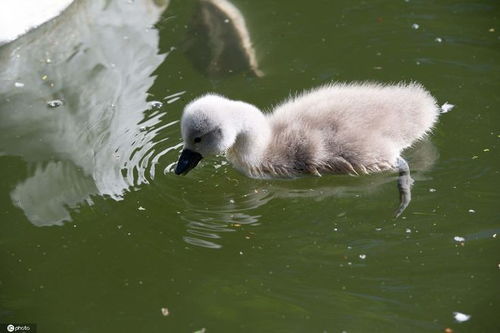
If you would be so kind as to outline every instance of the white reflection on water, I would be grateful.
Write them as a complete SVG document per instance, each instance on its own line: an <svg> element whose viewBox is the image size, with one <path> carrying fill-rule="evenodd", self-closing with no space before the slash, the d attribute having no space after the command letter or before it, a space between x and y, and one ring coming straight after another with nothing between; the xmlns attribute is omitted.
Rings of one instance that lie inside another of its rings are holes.
<svg viewBox="0 0 500 333"><path fill-rule="evenodd" d="M166 151L156 152L154 139L158 131L175 123L154 128L164 113L160 110L145 117L144 111L151 108L147 100L147 92L154 82L153 72L166 57L158 54L159 33L153 26L167 6L169 1L83 1L75 2L59 17L0 49L0 75L2 82L0 89L0 155L19 155L33 166L28 178L17 185L11 194L12 199L33 224L40 226L58 224L70 219L69 209L85 201L91 202L91 195L106 195L118 200L129 187L148 182L148 178L154 176L154 165ZM61 102L51 107L55 100Z"/></svg>

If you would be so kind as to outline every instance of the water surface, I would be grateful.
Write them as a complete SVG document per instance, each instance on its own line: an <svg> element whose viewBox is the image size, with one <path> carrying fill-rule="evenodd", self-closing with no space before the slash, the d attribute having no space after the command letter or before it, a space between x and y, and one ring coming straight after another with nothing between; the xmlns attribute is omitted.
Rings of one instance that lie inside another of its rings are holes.
<svg viewBox="0 0 500 333"><path fill-rule="evenodd" d="M37 322L39 332L303 332L436 332L449 328L456 332L492 332L500 330L500 249L499 170L500 46L499 5L494 1L314 1L266 1L232 0L230 8L225 1L76 1L61 16L0 49L0 254L0 322ZM396 174L384 174L362 177L335 176L289 180L251 180L236 172L221 157L205 160L185 178L172 173L181 145L178 121L185 103L209 90L250 102L267 111L290 94L332 81L358 80L389 82L417 80L427 87L441 104L452 103L455 108L442 115L430 138L405 153L415 178L412 203L399 220L392 219L397 203ZM454 311L472 316L465 322L456 322Z"/></svg>

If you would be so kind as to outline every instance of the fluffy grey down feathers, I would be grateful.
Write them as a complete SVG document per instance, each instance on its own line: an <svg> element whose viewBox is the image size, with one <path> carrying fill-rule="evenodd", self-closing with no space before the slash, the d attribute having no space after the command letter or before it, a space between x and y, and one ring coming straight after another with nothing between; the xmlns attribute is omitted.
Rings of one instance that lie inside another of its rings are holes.
<svg viewBox="0 0 500 333"><path fill-rule="evenodd" d="M185 148L199 153L204 156L225 152L229 161L239 170L251 177L259 178L280 177L295 177L303 175L320 175L325 173L362 174L395 169L397 159L402 151L429 133L438 118L439 110L435 100L421 85L416 83L389 85L370 83L355 83L351 84L331 84L307 91L280 104L271 113L263 113L251 104L230 100L218 95L209 94L196 99L186 106L181 122L181 128Z"/></svg>

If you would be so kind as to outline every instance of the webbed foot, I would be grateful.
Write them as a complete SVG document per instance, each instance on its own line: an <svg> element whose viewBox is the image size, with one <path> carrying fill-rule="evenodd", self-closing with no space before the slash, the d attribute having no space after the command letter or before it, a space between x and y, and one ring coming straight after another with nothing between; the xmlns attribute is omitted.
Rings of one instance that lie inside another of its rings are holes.
<svg viewBox="0 0 500 333"><path fill-rule="evenodd" d="M408 206L411 200L411 188L414 182L415 181L411 178L410 171L408 164L402 157L398 157L397 164L399 172L398 183L398 187L400 198L400 204L395 214L395 218L398 218Z"/></svg>

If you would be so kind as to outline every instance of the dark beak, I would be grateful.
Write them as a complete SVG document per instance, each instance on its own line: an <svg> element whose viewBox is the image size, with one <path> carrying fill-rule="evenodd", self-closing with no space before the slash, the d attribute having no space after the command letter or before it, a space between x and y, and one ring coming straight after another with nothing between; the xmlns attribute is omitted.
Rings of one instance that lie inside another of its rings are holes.
<svg viewBox="0 0 500 333"><path fill-rule="evenodd" d="M180 156L175 170L175 174L179 175L182 174L186 174L192 169L197 166L197 165L202 158L203 158L201 154L198 153L188 149L184 149L181 154Z"/></svg>

